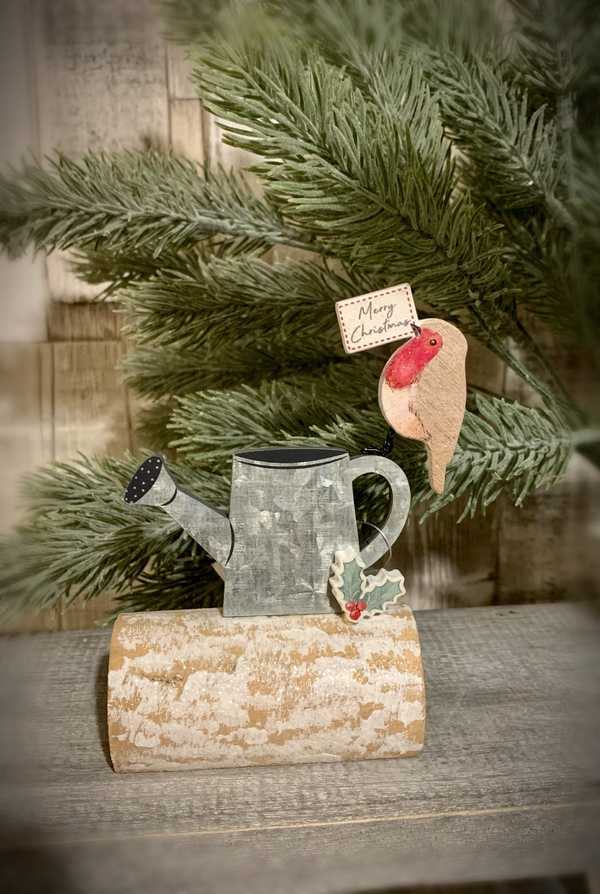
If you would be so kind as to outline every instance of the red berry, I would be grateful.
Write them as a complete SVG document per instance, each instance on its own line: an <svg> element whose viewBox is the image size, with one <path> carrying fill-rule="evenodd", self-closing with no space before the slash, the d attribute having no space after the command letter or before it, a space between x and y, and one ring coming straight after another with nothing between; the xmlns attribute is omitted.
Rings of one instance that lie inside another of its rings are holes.
<svg viewBox="0 0 600 894"><path fill-rule="evenodd" d="M345 606L348 611L351 611L355 609L356 605L354 602L347 602Z"/></svg>
<svg viewBox="0 0 600 894"><path fill-rule="evenodd" d="M357 608L358 608L362 611L366 610L368 606L366 602L362 600L357 603Z"/></svg>
<svg viewBox="0 0 600 894"><path fill-rule="evenodd" d="M350 614L350 618L355 621L360 619L361 615L361 611L358 609L354 609Z"/></svg>

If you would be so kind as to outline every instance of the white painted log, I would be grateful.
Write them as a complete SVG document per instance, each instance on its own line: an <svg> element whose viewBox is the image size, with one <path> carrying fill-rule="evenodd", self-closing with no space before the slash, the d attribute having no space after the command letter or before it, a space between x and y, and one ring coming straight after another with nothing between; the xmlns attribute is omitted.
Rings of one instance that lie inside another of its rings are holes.
<svg viewBox="0 0 600 894"><path fill-rule="evenodd" d="M108 689L108 723L111 758L116 772L339 761L416 755L424 746L425 694L419 639L411 608L404 607L353 626L337 615L224 618L217 609L121 614L114 627L110 653Z"/></svg>

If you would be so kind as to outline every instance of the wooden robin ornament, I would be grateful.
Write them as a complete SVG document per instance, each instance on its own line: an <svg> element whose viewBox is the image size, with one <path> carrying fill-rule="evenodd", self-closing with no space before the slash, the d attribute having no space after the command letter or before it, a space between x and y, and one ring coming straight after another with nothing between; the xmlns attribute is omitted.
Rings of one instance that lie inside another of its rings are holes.
<svg viewBox="0 0 600 894"><path fill-rule="evenodd" d="M444 490L446 468L454 453L464 416L466 400L466 377L465 366L467 342L463 334L454 325L439 319L425 319L413 327L414 336L393 353L383 369L379 383L379 402L382 413L393 430L404 437L421 441L426 446L429 481L433 490L440 495Z"/></svg>

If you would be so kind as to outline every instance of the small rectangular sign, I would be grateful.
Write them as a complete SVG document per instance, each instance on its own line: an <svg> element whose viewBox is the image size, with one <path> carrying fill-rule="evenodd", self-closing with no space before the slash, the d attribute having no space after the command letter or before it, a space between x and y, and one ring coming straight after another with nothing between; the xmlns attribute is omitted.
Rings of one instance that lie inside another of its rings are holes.
<svg viewBox="0 0 600 894"><path fill-rule="evenodd" d="M414 336L413 324L418 325L418 319L410 285L407 283L336 302L336 311L344 348L347 353L360 352L380 345Z"/></svg>

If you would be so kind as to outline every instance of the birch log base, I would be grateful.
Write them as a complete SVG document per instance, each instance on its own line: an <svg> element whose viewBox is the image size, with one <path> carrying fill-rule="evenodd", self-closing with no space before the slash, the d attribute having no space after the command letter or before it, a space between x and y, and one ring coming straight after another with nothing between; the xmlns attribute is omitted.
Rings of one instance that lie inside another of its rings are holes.
<svg viewBox="0 0 600 894"><path fill-rule="evenodd" d="M424 747L425 693L419 640L413 612L406 605L357 625L351 625L340 616L328 615L225 618L218 609L121 614L114 627L111 644L108 681L108 727L111 758L115 771L201 769L413 756Z"/></svg>

